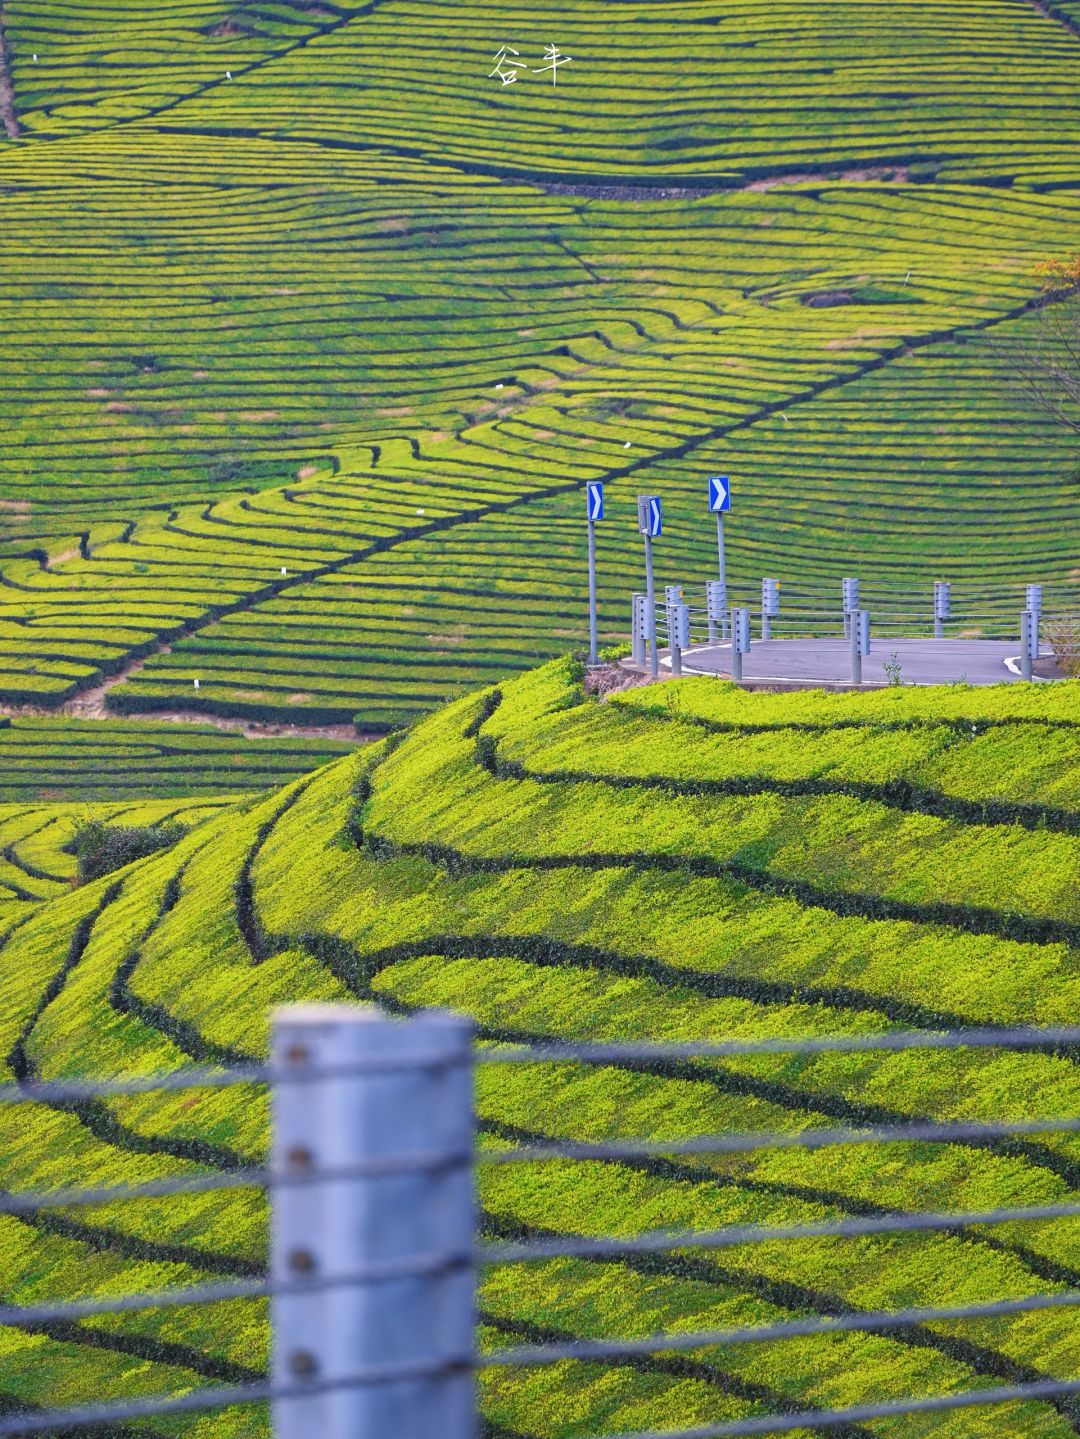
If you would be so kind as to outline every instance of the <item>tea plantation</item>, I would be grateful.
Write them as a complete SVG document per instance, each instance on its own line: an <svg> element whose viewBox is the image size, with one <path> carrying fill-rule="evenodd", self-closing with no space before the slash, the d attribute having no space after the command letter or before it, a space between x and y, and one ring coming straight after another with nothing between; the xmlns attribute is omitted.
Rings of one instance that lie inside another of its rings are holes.
<svg viewBox="0 0 1080 1439"><path fill-rule="evenodd" d="M0 0L0 1081L167 1074L192 1063L234 1066L265 1055L272 1007L297 1000L369 1000L398 1015L438 1004L473 1015L481 1042L875 1034L896 1028L1074 1023L1080 950L1080 682L839 695L749 695L721 682L686 680L587 699L573 660L584 636L585 483L605 481L608 516L599 529L601 636L621 641L641 566L634 495L663 496L658 582L704 580L716 561L703 477L733 476L728 562L732 600L746 604L769 573L794 597L821 596L854 571L876 599L928 608L932 580L951 578L955 613L975 633L1015 627L1023 584L1044 582L1050 607L1078 600L1080 497L1074 439L1012 393L1010 354L1038 334L1035 263L1075 251L1080 221L1080 0L901 0L888 8L849 0L570 0L549 8L475 0ZM489 1346L999 1299L1080 1287L1077 1226L1050 1222L508 1268L481 1276L482 1343ZM1080 1097L1076 1052L773 1056L665 1065L479 1067L482 1145L879 1122L1075 1115ZM485 1439L564 1439L1072 1376L1080 1362L1075 1320L1064 1310L484 1376ZM1080 1188L1080 1139L1041 1134L1016 1140L604 1163L480 1167L486 1237L571 1236L1060 1202ZM262 1192L246 1189L0 1217L0 1297L6 1305L120 1294L265 1273L268 1217ZM0 1413L260 1380L269 1359L268 1315L260 1300L0 1328ZM230 1172L266 1157L268 1096L252 1087L87 1103L0 1105L0 1193ZM838 1429L841 1439L1062 1439L1080 1432L1080 1403L1068 1398ZM114 1427L110 1438L270 1439L264 1408ZM91 879L76 847L100 826L149 838L143 857ZM505 44L523 61L512 85L491 74Z"/></svg>
<svg viewBox="0 0 1080 1439"><path fill-rule="evenodd" d="M82 826L95 822L113 826L182 826L187 829L210 817L220 815L231 801L220 798L179 804L158 800L145 800L132 803L49 804L25 805L0 802L0 934L8 934L48 900L63 895L76 883L79 868L74 846L76 834Z"/></svg>
<svg viewBox="0 0 1080 1439"><path fill-rule="evenodd" d="M906 1L885 11L861 4L569 3L541 19L532 7L408 0L215 6L204 0L5 0L2 21L13 135L0 141L3 291L0 304L0 703L57 706L107 679L114 713L177 711L388 730L469 689L563 652L581 638L584 550L581 488L592 478L610 486L601 550L605 633L621 636L637 568L632 497L654 488L668 507L661 579L703 577L712 562L702 476L719 467L735 480L729 574L744 599L770 569L792 586L831 584L858 559L867 578L920 595L945 574L982 610L1015 620L1019 583L1076 588L1078 490L1068 437L1012 399L1005 350L1031 331L1035 262L1074 249L1080 6L1008 0ZM530 67L510 86L491 75L499 45L512 44ZM543 47L554 42L570 62L542 74Z"/></svg>
<svg viewBox="0 0 1080 1439"><path fill-rule="evenodd" d="M1075 683L857 695L746 695L723 683L692 679L585 701L574 663L561 661L448 705L402 737L377 742L281 789L194 824L176 846L42 904L0 948L8 1077L162 1074L194 1061L232 1064L266 1053L268 1009L284 999L366 998L399 1013L441 1004L475 1015L482 1041L874 1034L898 1027L1072 1022L1080 928L1080 687ZM1080 1284L1080 1245L1075 1224L1051 1222L604 1261L559 1260L485 1275L481 1295L484 1343L691 1328L1055 1292ZM972 1050L601 1067L480 1068L478 1103L484 1144L503 1147L545 1136L678 1138L709 1130L1075 1114L1080 1095L1075 1055ZM1080 1145L1069 1135L1028 1139L626 1163L570 1162L480 1170L483 1223L488 1236L626 1234L663 1226L796 1222L898 1211L1061 1201L1080 1185ZM536 1439L707 1423L761 1412L1071 1376L1079 1339L1067 1309L1021 1316L704 1351L605 1366L576 1363L485 1378L482 1397L490 1435ZM19 1303L260 1274L267 1255L262 1196L243 1191L0 1219L6 1301ZM2 1188L121 1182L234 1168L266 1154L266 1096L231 1091L0 1110ZM267 1362L266 1311L253 1300L2 1332L0 1390L8 1407L253 1380ZM1080 1410L1068 1399L849 1427L851 1435L1064 1436L1080 1431ZM253 1407L222 1416L150 1421L146 1433L265 1436L267 1415Z"/></svg>
<svg viewBox="0 0 1080 1439"><path fill-rule="evenodd" d="M267 789L304 773L332 757L348 753L353 746L348 740L289 734L248 737L199 724L82 719L22 713L0 727L0 804L107 800L125 797L135 800L229 795Z"/></svg>

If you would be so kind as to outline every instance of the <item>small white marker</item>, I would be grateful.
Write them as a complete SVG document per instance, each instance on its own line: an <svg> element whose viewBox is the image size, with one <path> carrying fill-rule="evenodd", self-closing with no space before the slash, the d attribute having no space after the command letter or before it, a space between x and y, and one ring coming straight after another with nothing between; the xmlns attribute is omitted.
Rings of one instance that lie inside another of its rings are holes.
<svg viewBox="0 0 1080 1439"><path fill-rule="evenodd" d="M786 424L788 421L788 417L785 412L781 412L782 416Z"/></svg>
<svg viewBox="0 0 1080 1439"><path fill-rule="evenodd" d="M231 80L232 78L232 71L226 71L225 74L226 79Z"/></svg>
<svg viewBox="0 0 1080 1439"><path fill-rule="evenodd" d="M36 63L38 62L38 54L34 52L33 57L33 62Z"/></svg>
<svg viewBox="0 0 1080 1439"><path fill-rule="evenodd" d="M419 508L415 511L418 516L422 516L425 514L425 510L423 508Z"/></svg>
<svg viewBox="0 0 1080 1439"><path fill-rule="evenodd" d="M198 678L194 678L193 683L194 689L198 690L200 682Z"/></svg>
<svg viewBox="0 0 1080 1439"><path fill-rule="evenodd" d="M905 287L907 285L911 277L912 272L913 271L909 270L905 278L904 283Z"/></svg>
<svg viewBox="0 0 1080 1439"><path fill-rule="evenodd" d="M281 568L281 574L283 577L287 575L287 569L284 565Z"/></svg>
<svg viewBox="0 0 1080 1439"><path fill-rule="evenodd" d="M495 390L502 390L505 386L501 383L497 383L495 386Z"/></svg>
<svg viewBox="0 0 1080 1439"><path fill-rule="evenodd" d="M631 441L630 443L629 441L624 443L624 448L631 448Z"/></svg>

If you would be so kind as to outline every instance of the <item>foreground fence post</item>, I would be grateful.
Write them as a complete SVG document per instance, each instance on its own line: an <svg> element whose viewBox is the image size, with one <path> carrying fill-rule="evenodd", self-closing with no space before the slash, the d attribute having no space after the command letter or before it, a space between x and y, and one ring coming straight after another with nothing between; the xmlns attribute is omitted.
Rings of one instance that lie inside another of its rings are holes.
<svg viewBox="0 0 1080 1439"><path fill-rule="evenodd" d="M272 1192L272 1285L293 1285L293 1291L273 1295L273 1387L312 1392L273 1402L274 1439L433 1439L474 1439L475 1399L470 1357L474 1348L472 1028L466 1019L432 1010L402 1023L360 1006L311 1004L280 1008L274 1020L273 1174L311 1182L278 1185ZM364 1371L402 1372L388 1383L358 1383Z"/></svg>

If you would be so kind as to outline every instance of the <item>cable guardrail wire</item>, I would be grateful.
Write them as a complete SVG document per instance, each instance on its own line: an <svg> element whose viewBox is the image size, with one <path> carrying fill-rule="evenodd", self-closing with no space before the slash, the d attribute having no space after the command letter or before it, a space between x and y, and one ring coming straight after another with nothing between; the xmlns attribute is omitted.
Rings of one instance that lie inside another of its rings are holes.
<svg viewBox="0 0 1080 1439"><path fill-rule="evenodd" d="M270 1063L96 1082L77 1080L0 1086L0 1104L54 1104L245 1085L270 1091L275 1135L269 1162L240 1169L173 1174L139 1184L0 1193L0 1214L154 1199L246 1187L265 1188L270 1199L273 1239L268 1274L153 1291L0 1305L0 1325L32 1330L91 1318L241 1301L271 1304L275 1360L265 1381L1 1416L1 1438L269 1402L277 1439L384 1432L388 1414L398 1416L395 1439L472 1439L478 1422L473 1385L478 1372L563 1363L623 1363L646 1357L849 1333L877 1333L1080 1308L1080 1289L992 1296L963 1303L856 1309L719 1328L575 1337L479 1352L474 1317L476 1283L495 1268L567 1259L607 1262L688 1251L704 1255L748 1247L914 1234L981 1232L989 1227L1080 1220L1080 1203L1067 1199L976 1209L878 1211L792 1224L733 1223L712 1228L571 1234L499 1241L478 1238L473 1190L479 1166L565 1162L614 1163L651 1158L903 1143L949 1143L1080 1132L1080 1116L1062 1113L1004 1118L929 1117L863 1127L610 1139L480 1140L471 1106L475 1066L572 1065L611 1066L851 1054L890 1056L915 1050L1043 1052L1067 1064L1080 1058L1080 1027L1003 1027L672 1043L618 1042L476 1043L468 1019L425 1011L404 1022L346 1006L300 1006L280 1011ZM1044 1381L834 1408L762 1414L666 1433L662 1439L694 1439L834 1428L871 1420L1080 1394L1080 1379L1050 1376Z"/></svg>

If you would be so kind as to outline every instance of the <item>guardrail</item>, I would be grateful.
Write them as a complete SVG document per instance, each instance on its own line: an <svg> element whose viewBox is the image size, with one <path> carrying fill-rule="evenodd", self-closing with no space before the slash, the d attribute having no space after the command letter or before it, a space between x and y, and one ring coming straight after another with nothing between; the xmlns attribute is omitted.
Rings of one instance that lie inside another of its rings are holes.
<svg viewBox="0 0 1080 1439"><path fill-rule="evenodd" d="M984 1048L1080 1053L1080 1028L951 1030L800 1039L669 1044L593 1043L476 1047L468 1019L432 1010L402 1021L356 1006L314 1005L286 1008L276 1017L271 1064L242 1070L186 1070L170 1076L111 1083L31 1084L0 1088L0 1103L71 1104L134 1094L252 1084L270 1086L274 1122L269 1166L179 1177L125 1187L6 1194L0 1209L5 1214L249 1186L266 1187L272 1196L271 1266L268 1279L207 1284L176 1290L0 1308L0 1325L33 1327L51 1322L266 1296L272 1304L273 1364L267 1382L1 1417L0 1436L26 1435L271 1401L276 1439L342 1439L391 1434L397 1439L472 1439L478 1428L474 1378L481 1369L532 1367L576 1360L598 1363L719 1346L761 1344L850 1331L875 1332L1080 1306L1080 1289L954 1305L849 1313L717 1329L522 1345L483 1353L477 1347L475 1297L478 1271L563 1257L606 1259L693 1249L709 1251L811 1239L942 1231L1080 1217L1080 1201L953 1212L896 1212L781 1226L735 1224L709 1231L647 1231L628 1237L584 1234L508 1243L477 1242L474 1188L477 1166L575 1160L606 1162L789 1149L808 1151L904 1141L936 1143L1080 1132L1080 1116L991 1121L936 1121L790 1132L704 1134L684 1139L566 1140L478 1148L473 1105L474 1067L485 1065L633 1065L744 1057ZM663 1439L704 1439L841 1427L863 1421L1080 1394L1080 1377L1041 1381L825 1409L758 1415L666 1433ZM641 1433L617 1439L661 1439Z"/></svg>
<svg viewBox="0 0 1080 1439"><path fill-rule="evenodd" d="M1041 655L1049 653L1040 641L1044 627L1068 616L1080 625L1080 592L1064 586L1028 586L1021 594L1002 591L996 604L990 604L984 596L967 595L954 611L952 588L947 582L938 582L922 607L917 596L899 592L861 593L858 579L844 580L839 596L803 587L781 591L779 580L763 579L760 596L748 596L716 579L696 588L666 585L663 597L634 593L631 608L631 649L633 662L658 674L660 650L666 647L673 674L681 673L682 652L702 645L732 644L732 675L742 678L742 655L749 651L754 629L759 640L843 637L851 646L851 683L862 683L861 658L870 652L871 635L885 640L965 638L1015 640L1023 677L1031 680L1033 663ZM853 636L852 615L858 628Z"/></svg>

